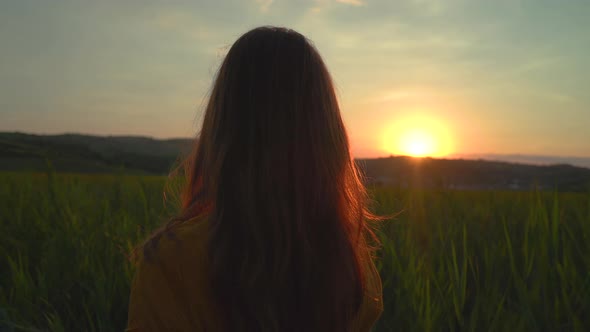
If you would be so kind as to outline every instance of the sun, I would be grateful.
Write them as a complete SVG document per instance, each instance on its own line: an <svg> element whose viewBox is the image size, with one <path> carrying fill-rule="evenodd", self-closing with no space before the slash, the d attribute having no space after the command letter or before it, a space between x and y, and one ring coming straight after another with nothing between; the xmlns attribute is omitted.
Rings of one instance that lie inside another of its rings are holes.
<svg viewBox="0 0 590 332"><path fill-rule="evenodd" d="M436 154L436 142L432 135L425 130L417 129L413 129L403 134L400 138L400 149L402 153L411 156L418 157L422 157L430 155Z"/></svg>
<svg viewBox="0 0 590 332"><path fill-rule="evenodd" d="M384 135L383 148L389 153L400 155L405 155L415 157L442 157L451 154L451 140L448 127L444 125L442 121L430 116L413 116L395 120L387 129Z"/></svg>

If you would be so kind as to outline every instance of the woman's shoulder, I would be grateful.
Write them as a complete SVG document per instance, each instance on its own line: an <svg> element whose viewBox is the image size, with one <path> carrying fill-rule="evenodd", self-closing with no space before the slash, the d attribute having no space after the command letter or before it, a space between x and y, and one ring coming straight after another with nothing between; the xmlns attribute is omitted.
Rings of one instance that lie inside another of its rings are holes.
<svg viewBox="0 0 590 332"><path fill-rule="evenodd" d="M129 331L136 329L143 331L173 331L204 330L217 331L214 327L217 323L216 314L212 305L212 297L206 265L207 256L205 252L207 233L207 227L206 220L189 220L157 233L145 244L138 260L134 278L132 283L130 299L128 326Z"/></svg>
<svg viewBox="0 0 590 332"><path fill-rule="evenodd" d="M168 266L173 266L177 267L188 260L194 263L201 261L206 257L205 253L206 247L208 224L207 218L203 217L196 217L162 229L158 231L148 240L144 244L138 259L140 263L149 264L151 263L159 265L162 269Z"/></svg>
<svg viewBox="0 0 590 332"><path fill-rule="evenodd" d="M203 288L207 288L208 283L206 246L207 234L207 219L194 218L155 233L150 240L146 242L137 258L136 273L136 281L144 284L159 285L165 285L176 294L192 294L199 298Z"/></svg>
<svg viewBox="0 0 590 332"><path fill-rule="evenodd" d="M187 242L195 245L200 244L204 245L205 240L207 239L208 227L209 222L207 216L197 216L171 227L170 232L172 233L172 237L181 241L182 242Z"/></svg>

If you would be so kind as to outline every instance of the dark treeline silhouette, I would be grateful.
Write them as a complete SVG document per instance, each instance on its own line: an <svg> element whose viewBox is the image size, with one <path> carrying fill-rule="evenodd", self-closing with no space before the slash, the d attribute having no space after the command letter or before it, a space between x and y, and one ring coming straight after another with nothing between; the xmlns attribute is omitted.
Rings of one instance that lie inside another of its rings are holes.
<svg viewBox="0 0 590 332"><path fill-rule="evenodd" d="M488 189L501 190L528 190L535 189L569 191L590 191L590 169L563 164L557 165L530 165L496 161L482 160L445 159L399 157L394 157L370 159L360 159L356 161L367 176L367 182L375 184L412 187L476 190Z"/></svg>

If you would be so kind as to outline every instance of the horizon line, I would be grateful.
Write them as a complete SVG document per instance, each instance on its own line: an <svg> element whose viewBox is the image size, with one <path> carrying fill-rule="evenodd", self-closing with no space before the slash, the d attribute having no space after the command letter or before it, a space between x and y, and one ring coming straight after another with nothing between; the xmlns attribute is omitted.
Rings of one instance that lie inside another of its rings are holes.
<svg viewBox="0 0 590 332"><path fill-rule="evenodd" d="M509 157L548 158L571 159L581 160L589 163L586 167L590 167L590 154L586 156L580 155L549 155L529 154L520 152L518 153L513 152L509 153L487 152L470 152L466 153L462 152L457 152L442 156L419 156L403 155L390 153L372 157L362 156L354 156L355 159L369 159L394 157L428 158L437 159L462 159L466 157L472 159L472 158L481 159L481 157ZM19 134L39 136L63 136L70 135L89 136L105 138L144 138L163 141L176 140L193 140L195 137L186 136L182 137L178 136L174 137L160 137L148 135L132 134L100 134L76 132L44 133L35 133L15 130L13 131L0 131L0 134Z"/></svg>

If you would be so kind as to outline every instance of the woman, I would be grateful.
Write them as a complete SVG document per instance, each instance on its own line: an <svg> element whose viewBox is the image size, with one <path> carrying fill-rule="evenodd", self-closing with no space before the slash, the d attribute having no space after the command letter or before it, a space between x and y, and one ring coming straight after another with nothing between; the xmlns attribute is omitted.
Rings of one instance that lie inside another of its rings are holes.
<svg viewBox="0 0 590 332"><path fill-rule="evenodd" d="M233 44L219 70L208 102L201 133L184 165L187 182L182 198L182 213L153 235L139 250L137 271L131 289L128 331L369 331L382 312L381 281L372 260L376 239L367 222L377 219L366 211L366 194L349 151L349 145L330 75L319 54L306 38L293 30L271 27L260 27L246 33Z"/></svg>

